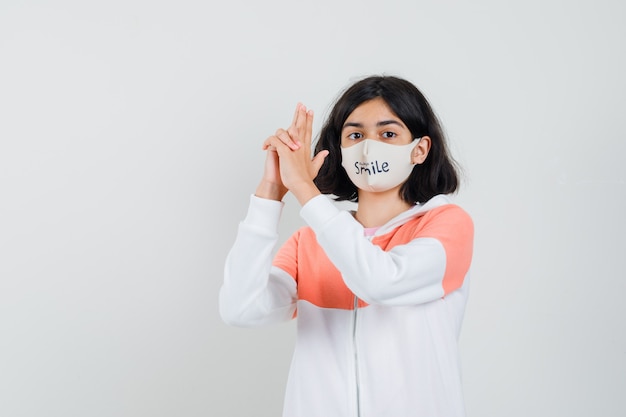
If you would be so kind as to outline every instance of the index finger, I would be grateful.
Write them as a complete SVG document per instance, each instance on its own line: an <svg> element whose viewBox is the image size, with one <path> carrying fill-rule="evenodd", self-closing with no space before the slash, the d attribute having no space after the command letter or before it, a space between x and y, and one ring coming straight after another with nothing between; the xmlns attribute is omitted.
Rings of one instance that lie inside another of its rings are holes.
<svg viewBox="0 0 626 417"><path fill-rule="evenodd" d="M305 146L310 148L311 144L312 134L312 130L314 114L313 110L307 110L306 113L306 125L304 135L304 140Z"/></svg>
<svg viewBox="0 0 626 417"><path fill-rule="evenodd" d="M294 115L292 121L291 126L296 126L297 124L300 112L300 110L303 105L301 102L298 102L295 109Z"/></svg>
<svg viewBox="0 0 626 417"><path fill-rule="evenodd" d="M303 136L305 132L303 132L304 127L306 124L306 107L302 103L298 103L296 107L296 112L292 123L287 130L290 136L299 147L302 143Z"/></svg>

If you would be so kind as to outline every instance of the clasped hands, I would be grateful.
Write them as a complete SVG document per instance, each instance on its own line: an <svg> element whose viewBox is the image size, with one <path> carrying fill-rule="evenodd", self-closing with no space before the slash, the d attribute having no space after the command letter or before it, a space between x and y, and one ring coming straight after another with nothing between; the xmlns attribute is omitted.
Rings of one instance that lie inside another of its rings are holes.
<svg viewBox="0 0 626 417"><path fill-rule="evenodd" d="M302 205L321 193L312 181L317 175L328 153L327 149L319 152L311 159L311 149L312 129L314 113L298 102L291 125L286 129L279 129L264 141L262 148L267 151L264 174L255 194L259 197L277 200L281 201L287 191L291 191L300 203Z"/></svg>

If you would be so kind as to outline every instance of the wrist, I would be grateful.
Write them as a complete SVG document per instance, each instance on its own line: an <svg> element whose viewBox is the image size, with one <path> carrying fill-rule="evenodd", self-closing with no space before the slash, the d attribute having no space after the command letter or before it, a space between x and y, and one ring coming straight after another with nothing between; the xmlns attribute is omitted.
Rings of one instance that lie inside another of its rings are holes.
<svg viewBox="0 0 626 417"><path fill-rule="evenodd" d="M287 188L280 184L278 184L264 180L262 180L259 184L254 194L257 197L277 201L281 201L287 192Z"/></svg>
<svg viewBox="0 0 626 417"><path fill-rule="evenodd" d="M299 202L302 207L311 199L321 194L319 190L311 180L307 182L303 182L293 186L289 189Z"/></svg>

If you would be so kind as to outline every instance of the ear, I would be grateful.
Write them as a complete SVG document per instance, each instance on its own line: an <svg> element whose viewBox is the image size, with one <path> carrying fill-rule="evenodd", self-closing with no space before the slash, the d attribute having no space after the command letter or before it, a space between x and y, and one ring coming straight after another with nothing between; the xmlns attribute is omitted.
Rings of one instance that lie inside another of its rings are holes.
<svg viewBox="0 0 626 417"><path fill-rule="evenodd" d="M426 159L428 155L431 145L431 138L428 136L423 136L414 148L411 153L411 160L413 164L422 164Z"/></svg>

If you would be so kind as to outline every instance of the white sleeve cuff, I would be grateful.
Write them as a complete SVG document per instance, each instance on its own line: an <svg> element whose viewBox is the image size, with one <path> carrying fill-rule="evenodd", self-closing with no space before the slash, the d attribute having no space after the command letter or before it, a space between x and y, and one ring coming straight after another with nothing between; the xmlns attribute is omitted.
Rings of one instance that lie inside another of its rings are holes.
<svg viewBox="0 0 626 417"><path fill-rule="evenodd" d="M301 208L300 213L301 216L311 228L315 231L321 230L324 226L339 214L340 210L334 205L332 203L328 197L324 195L318 195L310 200Z"/></svg>
<svg viewBox="0 0 626 417"><path fill-rule="evenodd" d="M266 199L251 195L247 214L242 223L246 225L259 227L274 231L277 229L284 204L282 201Z"/></svg>

